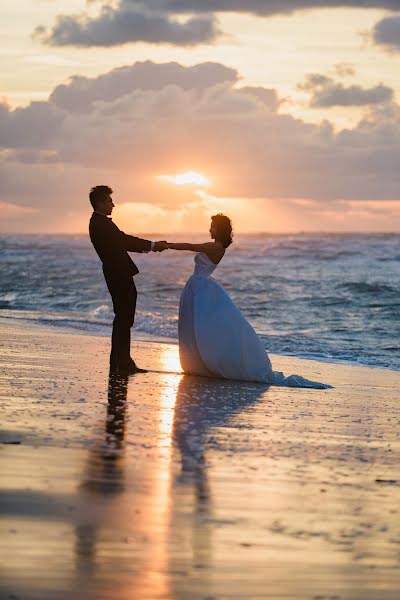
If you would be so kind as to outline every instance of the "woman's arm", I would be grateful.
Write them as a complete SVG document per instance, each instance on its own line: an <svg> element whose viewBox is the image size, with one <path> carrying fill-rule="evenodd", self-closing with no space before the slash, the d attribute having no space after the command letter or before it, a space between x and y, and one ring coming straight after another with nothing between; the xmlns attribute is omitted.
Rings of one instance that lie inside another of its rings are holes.
<svg viewBox="0 0 400 600"><path fill-rule="evenodd" d="M218 242L209 242L200 244L184 243L168 243L168 249L179 250L184 250L188 251L199 252L209 254L214 254L223 250L222 244Z"/></svg>

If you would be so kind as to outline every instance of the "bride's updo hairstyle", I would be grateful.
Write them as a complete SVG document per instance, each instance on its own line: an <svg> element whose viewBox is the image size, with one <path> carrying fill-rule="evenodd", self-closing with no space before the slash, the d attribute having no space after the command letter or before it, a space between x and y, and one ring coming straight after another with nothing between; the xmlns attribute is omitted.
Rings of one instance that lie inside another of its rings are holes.
<svg viewBox="0 0 400 600"><path fill-rule="evenodd" d="M225 249L232 243L233 239L233 232L231 220L228 217L221 213L219 213L211 217L211 221L216 227L216 233L215 237L216 241L220 241Z"/></svg>

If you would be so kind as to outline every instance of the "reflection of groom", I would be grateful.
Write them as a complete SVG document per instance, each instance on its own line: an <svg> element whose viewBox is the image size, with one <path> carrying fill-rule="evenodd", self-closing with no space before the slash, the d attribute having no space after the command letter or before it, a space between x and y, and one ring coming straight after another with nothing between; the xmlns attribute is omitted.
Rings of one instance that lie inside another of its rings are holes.
<svg viewBox="0 0 400 600"><path fill-rule="evenodd" d="M106 283L112 299L115 316L113 323L112 338L112 347L110 357L110 371L125 375L146 371L137 367L130 355L130 330L134 322L137 296L137 291L132 277L140 271L128 255L127 251L144 253L152 251L161 251L166 249L166 242L153 242L125 234L114 224L109 216L112 212L114 205L111 196L112 190L109 186L100 185L92 188L89 197L94 211L91 217L89 227L90 238L95 249L103 264L103 271Z"/></svg>

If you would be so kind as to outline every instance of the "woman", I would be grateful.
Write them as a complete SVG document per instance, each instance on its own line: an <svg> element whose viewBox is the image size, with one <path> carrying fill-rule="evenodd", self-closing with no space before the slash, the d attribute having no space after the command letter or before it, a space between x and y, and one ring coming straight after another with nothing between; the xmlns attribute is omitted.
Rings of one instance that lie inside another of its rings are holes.
<svg viewBox="0 0 400 600"><path fill-rule="evenodd" d="M194 272L188 280L182 292L179 311L179 347L180 359L183 371L187 373L206 376L257 382L294 387L310 387L322 389L330 386L310 381L295 375L286 378L282 373L273 371L270 361L261 341L251 326L223 288L211 276L232 242L232 227L230 219L221 213L211 217L210 235L213 241L201 244L181 243L168 243L168 249L196 251Z"/></svg>

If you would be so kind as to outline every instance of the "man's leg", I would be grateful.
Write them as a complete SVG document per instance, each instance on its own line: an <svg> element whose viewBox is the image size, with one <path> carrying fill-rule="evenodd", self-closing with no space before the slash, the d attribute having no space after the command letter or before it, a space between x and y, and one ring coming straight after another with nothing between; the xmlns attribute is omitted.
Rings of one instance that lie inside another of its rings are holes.
<svg viewBox="0 0 400 600"><path fill-rule="evenodd" d="M137 299L137 292L135 284L132 279L132 285L130 297L129 302L130 311L129 316L129 323L130 323L128 331L129 339L128 346L130 350L131 328L134 323L136 307ZM139 368L131 357L129 357L131 369L132 367L136 372L140 373L141 372L146 374L147 370Z"/></svg>
<svg viewBox="0 0 400 600"><path fill-rule="evenodd" d="M107 276L106 282L112 298L115 317L113 322L112 339L111 338L112 345L110 357L110 369L123 370L129 369L132 365L132 360L130 356L130 328L133 326L136 303L137 292L132 278L122 280L116 280Z"/></svg>
<svg viewBox="0 0 400 600"><path fill-rule="evenodd" d="M112 352L113 360L116 364L117 369L130 369L132 362L130 355L130 343L131 339L130 330L133 324L136 304L136 289L132 279L117 287L115 297L115 316L113 325L112 346Z"/></svg>
<svg viewBox="0 0 400 600"><path fill-rule="evenodd" d="M129 357L129 361L130 365L135 365L134 360L130 357L131 343L131 329L134 323L135 317L136 308L137 300L137 290L134 282L132 278L132 280L128 296L128 302L126 315L127 319L126 321L127 329L127 338L128 336L127 344L127 348Z"/></svg>

